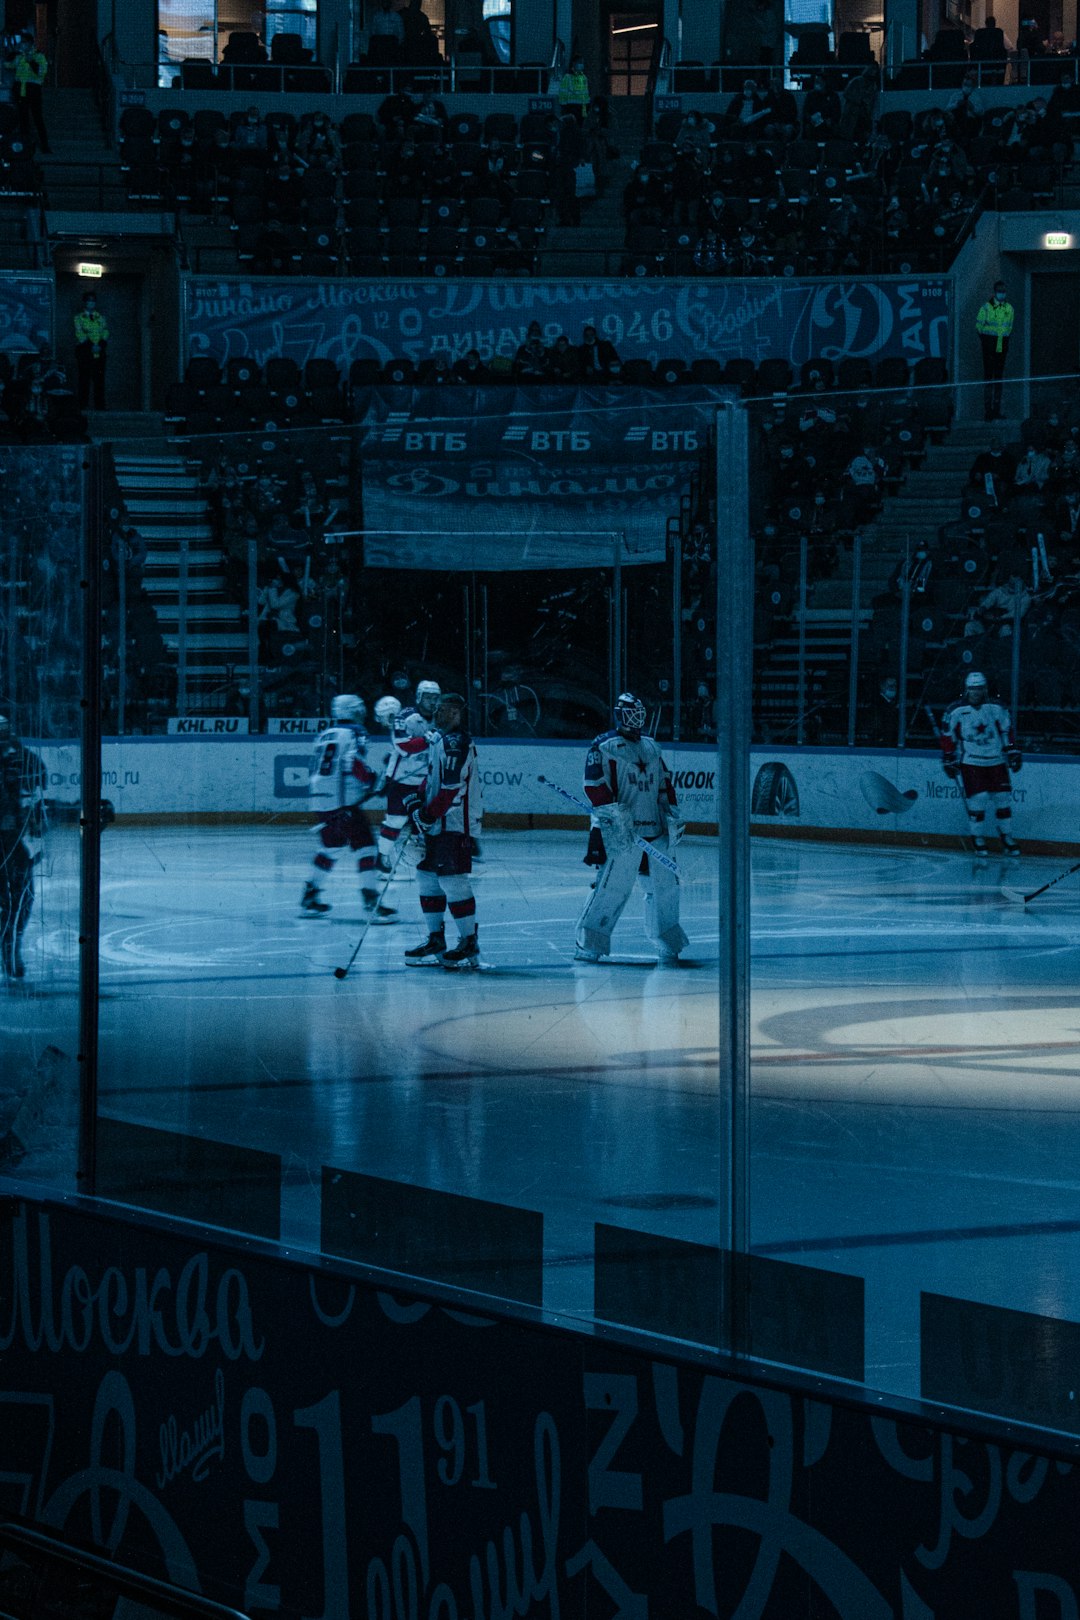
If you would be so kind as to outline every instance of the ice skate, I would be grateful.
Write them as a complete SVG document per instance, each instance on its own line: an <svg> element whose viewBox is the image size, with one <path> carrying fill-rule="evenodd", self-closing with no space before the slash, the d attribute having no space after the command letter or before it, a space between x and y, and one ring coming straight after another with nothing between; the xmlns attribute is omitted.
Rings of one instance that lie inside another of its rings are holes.
<svg viewBox="0 0 1080 1620"><path fill-rule="evenodd" d="M441 957L441 965L448 970L465 970L479 968L480 958L477 932L461 937L456 947L445 951Z"/></svg>
<svg viewBox="0 0 1080 1620"><path fill-rule="evenodd" d="M1003 855L1010 857L1018 857L1021 853L1019 844L1009 836L1002 834L1000 837Z"/></svg>
<svg viewBox="0 0 1080 1620"><path fill-rule="evenodd" d="M365 912L371 916L371 921L377 925L384 925L396 922L399 915L396 909L379 902L377 891L365 889L362 893Z"/></svg>
<svg viewBox="0 0 1080 1620"><path fill-rule="evenodd" d="M579 944L575 946L574 959L576 961L594 963L599 962L601 953L599 951L588 948Z"/></svg>
<svg viewBox="0 0 1080 1620"><path fill-rule="evenodd" d="M974 855L976 859L981 860L988 858L988 847L984 839L978 838L974 840Z"/></svg>
<svg viewBox="0 0 1080 1620"><path fill-rule="evenodd" d="M300 903L301 910L312 915L325 914L331 910L330 904L321 899L321 892L319 886L312 881L308 881L305 886Z"/></svg>
<svg viewBox="0 0 1080 1620"><path fill-rule="evenodd" d="M662 967L678 967L680 960L679 952L674 952L661 947L659 953L657 966Z"/></svg>
<svg viewBox="0 0 1080 1620"><path fill-rule="evenodd" d="M430 934L424 943L405 951L404 956L407 965L438 965L446 952L445 932L440 930Z"/></svg>

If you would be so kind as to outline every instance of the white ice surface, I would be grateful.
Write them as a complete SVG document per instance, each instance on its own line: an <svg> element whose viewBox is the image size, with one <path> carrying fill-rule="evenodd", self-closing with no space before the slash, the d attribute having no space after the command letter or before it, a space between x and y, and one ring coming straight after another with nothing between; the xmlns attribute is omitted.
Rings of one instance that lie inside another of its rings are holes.
<svg viewBox="0 0 1080 1620"><path fill-rule="evenodd" d="M717 1070L718 887L714 844L685 840L683 918L691 943L678 970L655 968L636 894L616 934L617 960L593 966L572 961L574 921L590 882L581 835L491 833L476 888L486 972L470 976L404 967L402 950L422 937L415 882L393 886L404 924L371 930L347 982L336 981L361 924L356 872L348 855L328 883L329 917L303 917L297 903L312 851L311 835L295 828L113 829L105 835L102 910L101 1097L105 1113L282 1153L285 1164L284 1238L316 1245L320 1166L351 1168L544 1212L546 1305L586 1316L591 1308L592 1222L599 1220L711 1243L720 1239L719 1162L726 1117ZM1044 859L976 866L961 854L840 848L759 839L753 847L751 1244L765 1253L865 1278L868 1382L893 1393L916 1394L919 1290L929 1290L1080 1320L1080 876L1024 909L1006 900L1002 885L1034 888L1066 864ZM0 1051L15 1053L72 1038L74 916L71 860L44 864L27 943L28 981L0 996Z"/></svg>

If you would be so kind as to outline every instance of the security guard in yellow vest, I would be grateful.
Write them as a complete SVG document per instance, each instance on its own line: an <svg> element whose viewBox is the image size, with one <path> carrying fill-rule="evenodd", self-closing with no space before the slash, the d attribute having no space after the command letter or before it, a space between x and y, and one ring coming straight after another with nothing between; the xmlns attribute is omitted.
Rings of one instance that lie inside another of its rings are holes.
<svg viewBox="0 0 1080 1620"><path fill-rule="evenodd" d="M558 95L560 109L574 114L582 122L590 102L589 88L582 58L575 56L571 61L569 69L560 80Z"/></svg>
<svg viewBox="0 0 1080 1620"><path fill-rule="evenodd" d="M109 334L105 318L98 309L96 295L90 291L83 296L82 309L74 316L75 348L78 382L78 402L81 409L88 408L92 391L94 408L100 410L105 409L105 366Z"/></svg>
<svg viewBox="0 0 1080 1620"><path fill-rule="evenodd" d="M1007 297L1005 282L997 281L991 298L985 301L978 311L976 326L981 348L984 378L984 415L987 422L1002 418L1002 383L1010 337L1014 326L1015 312Z"/></svg>
<svg viewBox="0 0 1080 1620"><path fill-rule="evenodd" d="M18 115L20 135L29 140L31 119L35 127L41 152L50 153L50 148L43 115L43 88L48 72L48 62L44 53L35 48L33 32L27 30L21 35L19 49L6 65L14 71L14 99Z"/></svg>

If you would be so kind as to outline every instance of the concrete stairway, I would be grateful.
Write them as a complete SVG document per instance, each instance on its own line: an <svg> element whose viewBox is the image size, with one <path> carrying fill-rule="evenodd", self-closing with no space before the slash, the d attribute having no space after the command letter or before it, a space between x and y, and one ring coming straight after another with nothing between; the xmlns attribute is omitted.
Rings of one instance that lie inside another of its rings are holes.
<svg viewBox="0 0 1080 1620"><path fill-rule="evenodd" d="M50 212L120 212L129 207L117 152L109 143L94 96L90 90L64 88L45 91L44 110L52 154L37 154L45 180L45 207Z"/></svg>
<svg viewBox="0 0 1080 1620"><path fill-rule="evenodd" d="M621 155L609 162L602 192L595 198L582 200L580 226L549 225L539 268L543 275L575 277L584 276L593 277L616 271L623 252L625 236L622 195L631 173L631 163L639 157L645 140L647 104L643 97L611 98L608 139Z"/></svg>
<svg viewBox="0 0 1080 1620"><path fill-rule="evenodd" d="M212 692L248 666L248 638L239 606L225 591L224 558L215 538L206 498L196 469L164 443L159 450L145 444L128 452L121 443L112 451L116 475L130 519L146 541L148 549L143 584L153 604L167 649L178 661L179 684L189 713L207 707ZM187 553L186 612L182 600L182 560L185 541ZM181 622L186 632L181 649Z"/></svg>

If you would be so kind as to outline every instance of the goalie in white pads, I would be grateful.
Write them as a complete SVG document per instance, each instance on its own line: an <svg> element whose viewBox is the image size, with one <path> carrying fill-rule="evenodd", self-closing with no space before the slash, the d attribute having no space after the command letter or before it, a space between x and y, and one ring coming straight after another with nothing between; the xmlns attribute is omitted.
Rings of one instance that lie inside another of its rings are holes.
<svg viewBox="0 0 1080 1620"><path fill-rule="evenodd" d="M637 876L641 879L645 895L647 933L658 943L661 963L674 963L689 940L679 923L679 882L672 871L640 850L633 840L638 836L672 854L685 831L672 781L656 741L642 732L646 716L644 703L628 692L617 697L614 712L615 728L597 737L590 747L585 765L584 793L595 810L604 857L576 929L576 960L594 961L610 953L612 932L627 902Z"/></svg>
<svg viewBox="0 0 1080 1620"><path fill-rule="evenodd" d="M997 830L1004 854L1017 855L1020 848L1011 835L1012 799L1011 773L1020 770L1023 756L1016 746L1009 710L989 697L985 675L973 671L965 677L964 697L947 711L942 726L943 769L951 780L960 779L977 856L987 855L986 816L988 803L993 805Z"/></svg>
<svg viewBox="0 0 1080 1620"><path fill-rule="evenodd" d="M434 720L441 694L439 685L435 681L421 680L416 687L414 705L399 708L390 717L391 751L385 774L386 811L380 827L378 847L379 863L385 872L390 869L397 840L408 818L406 800L414 799L428 777L429 749L433 734ZM384 697L376 707L376 717L384 724L383 715L396 700Z"/></svg>
<svg viewBox="0 0 1080 1620"><path fill-rule="evenodd" d="M367 737L364 728L367 708L356 694L340 694L331 701L332 724L315 739L309 775L309 795L318 816L318 834L320 846L313 859L313 868L300 900L302 911L321 915L332 909L321 895L322 884L345 847L357 853L363 904L378 924L397 921L397 911L379 903L376 842L362 805L375 786L376 775L366 760Z"/></svg>
<svg viewBox="0 0 1080 1620"><path fill-rule="evenodd" d="M476 750L465 726L465 699L459 693L443 694L434 718L438 733L430 749L430 769L422 790L406 799L407 811L424 837L424 855L417 868L422 915L429 931L424 943L405 952L407 965L438 964L448 969L480 968L476 904L470 877L474 851L482 826L482 801ZM448 907L460 935L456 946L448 950L445 935L445 913Z"/></svg>

